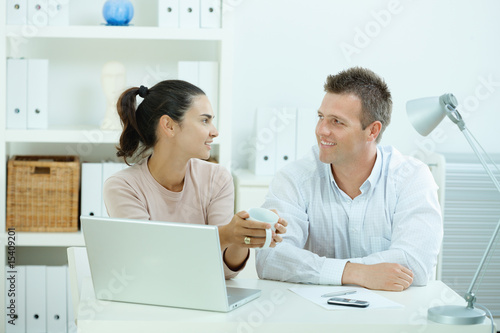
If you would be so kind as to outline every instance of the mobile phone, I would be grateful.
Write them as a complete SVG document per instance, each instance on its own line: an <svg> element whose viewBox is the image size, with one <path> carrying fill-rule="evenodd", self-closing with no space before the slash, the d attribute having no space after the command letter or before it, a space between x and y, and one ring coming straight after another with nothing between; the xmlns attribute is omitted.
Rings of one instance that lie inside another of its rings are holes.
<svg viewBox="0 0 500 333"><path fill-rule="evenodd" d="M354 299L338 297L334 297L329 299L328 299L327 303L330 304L348 306L360 307L364 308L369 306L369 302L367 301L358 300Z"/></svg>

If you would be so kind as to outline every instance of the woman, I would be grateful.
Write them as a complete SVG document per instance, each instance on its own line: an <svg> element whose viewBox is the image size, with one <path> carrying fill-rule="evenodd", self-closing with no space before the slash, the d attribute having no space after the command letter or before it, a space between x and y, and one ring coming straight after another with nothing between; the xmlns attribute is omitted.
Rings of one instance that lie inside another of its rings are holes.
<svg viewBox="0 0 500 333"><path fill-rule="evenodd" d="M159 83L150 89L143 86L139 88L131 88L122 93L117 104L118 111L123 127L117 154L128 164L130 159L140 159L136 164L115 174L107 180L104 186L104 199L108 213L112 217L218 225L226 278L234 277L244 267L249 254L249 248L261 247L265 241L265 229L272 228L268 223L246 220L249 216L244 210L233 216L234 190L231 174L220 165L202 161L209 158L213 139L219 135L213 123L214 116L210 103L202 90L188 82L177 80L167 80ZM280 219L273 234L273 247L283 239L278 234L286 232L286 222ZM136 110L136 95L144 98Z"/></svg>

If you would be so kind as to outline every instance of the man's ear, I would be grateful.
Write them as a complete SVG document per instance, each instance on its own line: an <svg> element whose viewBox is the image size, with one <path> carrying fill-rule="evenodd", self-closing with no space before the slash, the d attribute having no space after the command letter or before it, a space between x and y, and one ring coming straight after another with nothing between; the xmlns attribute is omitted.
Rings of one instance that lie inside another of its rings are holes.
<svg viewBox="0 0 500 333"><path fill-rule="evenodd" d="M368 126L366 129L368 130L368 134L367 141L375 141L379 135L382 127L382 125L380 121L375 121L369 125Z"/></svg>
<svg viewBox="0 0 500 333"><path fill-rule="evenodd" d="M176 127L176 123L172 118L167 115L163 115L159 120L159 127L160 131L169 137L173 137L175 135Z"/></svg>

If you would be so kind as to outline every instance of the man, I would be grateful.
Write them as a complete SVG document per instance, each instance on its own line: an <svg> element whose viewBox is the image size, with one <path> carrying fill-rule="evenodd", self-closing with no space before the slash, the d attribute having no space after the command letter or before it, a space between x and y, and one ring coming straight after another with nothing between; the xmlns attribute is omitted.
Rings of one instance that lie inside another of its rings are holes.
<svg viewBox="0 0 500 333"><path fill-rule="evenodd" d="M415 159L402 156L394 147L377 145L390 120L392 105L391 95L385 82L370 70L357 67L329 76L324 87L326 94L319 109L316 135L318 144L309 154L285 167L274 177L263 207L277 209L279 215L288 221L288 231L283 237L283 242L274 249L262 249L257 252L257 270L260 278L292 282L339 285L344 284L355 284L371 289L399 291L406 289L412 284L425 285L433 274L441 244L443 231L436 185L428 167Z"/></svg>

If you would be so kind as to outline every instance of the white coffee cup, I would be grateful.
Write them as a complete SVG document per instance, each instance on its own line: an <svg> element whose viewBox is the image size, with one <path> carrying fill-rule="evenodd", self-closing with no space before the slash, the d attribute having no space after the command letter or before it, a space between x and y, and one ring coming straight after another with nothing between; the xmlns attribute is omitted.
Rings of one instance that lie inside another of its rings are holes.
<svg viewBox="0 0 500 333"><path fill-rule="evenodd" d="M265 243L261 248L268 248L272 241L272 231L275 231L275 224L279 221L279 216L271 210L263 208L252 208L246 211L250 214L249 220L264 222L271 224L271 229L266 229L266 239Z"/></svg>

